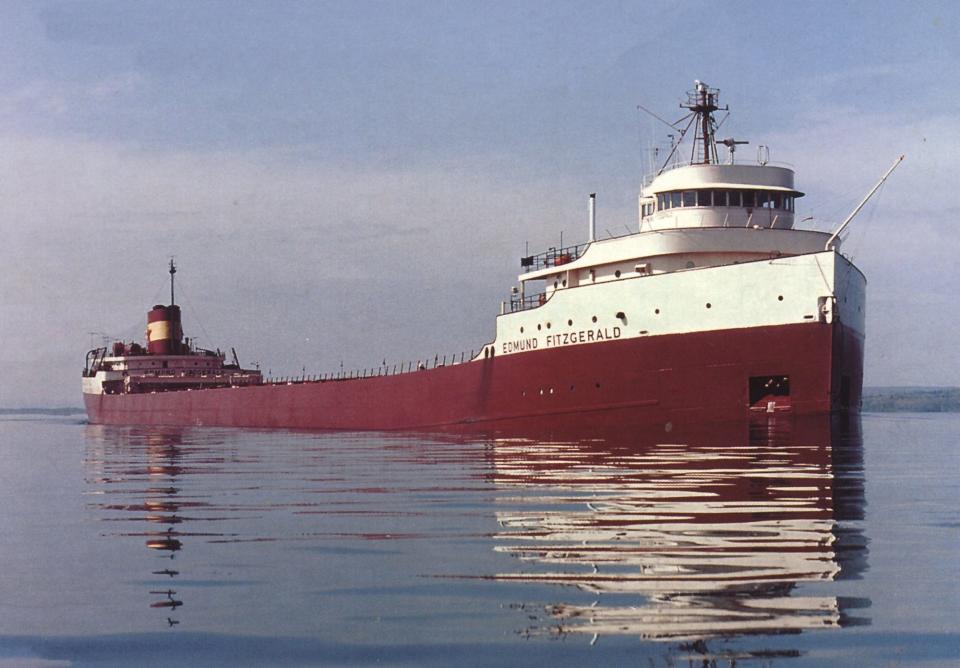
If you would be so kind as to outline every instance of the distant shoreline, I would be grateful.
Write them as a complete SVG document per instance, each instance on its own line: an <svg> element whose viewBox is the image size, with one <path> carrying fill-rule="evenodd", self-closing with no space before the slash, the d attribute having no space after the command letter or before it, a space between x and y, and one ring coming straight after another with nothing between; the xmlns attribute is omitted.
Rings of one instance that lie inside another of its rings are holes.
<svg viewBox="0 0 960 668"><path fill-rule="evenodd" d="M66 416L86 413L84 408L75 408L63 407L59 408L41 407L29 407L25 408L0 408L0 415L49 415Z"/></svg>
<svg viewBox="0 0 960 668"><path fill-rule="evenodd" d="M960 412L960 387L866 387L863 393L862 412ZM28 407L24 408L0 408L0 415L45 415L64 416L84 414L86 409L76 407Z"/></svg>
<svg viewBox="0 0 960 668"><path fill-rule="evenodd" d="M956 387L876 387L874 388L864 388L862 412L960 412L960 388Z"/></svg>

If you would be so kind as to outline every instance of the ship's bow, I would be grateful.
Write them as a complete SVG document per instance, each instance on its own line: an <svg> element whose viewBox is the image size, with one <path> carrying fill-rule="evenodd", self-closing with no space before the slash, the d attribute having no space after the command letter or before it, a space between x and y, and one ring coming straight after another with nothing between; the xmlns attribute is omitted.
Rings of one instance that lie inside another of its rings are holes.
<svg viewBox="0 0 960 668"><path fill-rule="evenodd" d="M831 381L831 407L835 412L859 411L862 400L863 369L865 342L866 279L855 265L839 253L833 253L833 268L834 296L827 315L832 322Z"/></svg>

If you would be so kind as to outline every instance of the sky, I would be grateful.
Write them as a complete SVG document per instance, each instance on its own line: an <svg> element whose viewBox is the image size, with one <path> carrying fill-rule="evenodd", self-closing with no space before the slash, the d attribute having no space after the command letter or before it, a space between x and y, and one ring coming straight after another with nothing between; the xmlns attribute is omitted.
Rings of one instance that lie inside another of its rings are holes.
<svg viewBox="0 0 960 668"><path fill-rule="evenodd" d="M586 237L586 194L598 193L598 231L615 234L637 226L636 197L653 143L666 141L665 128L636 109L639 104L675 121L683 115L677 105L696 78L718 88L732 111L723 131L751 142L738 156L768 145L771 159L795 166L799 217L826 231L845 217L900 153L907 160L852 224L843 249L869 277L865 385L958 385L960 370L953 334L960 330L958 244L958 179L960 84L960 10L954 2L297 2L0 2L0 357L4 371L0 407L79 405L83 355L105 337L141 339L148 308L168 296L167 261L175 255L185 332L204 347L237 348L241 361L278 374L318 373L474 351L493 337L495 316L519 273L519 256Z"/></svg>

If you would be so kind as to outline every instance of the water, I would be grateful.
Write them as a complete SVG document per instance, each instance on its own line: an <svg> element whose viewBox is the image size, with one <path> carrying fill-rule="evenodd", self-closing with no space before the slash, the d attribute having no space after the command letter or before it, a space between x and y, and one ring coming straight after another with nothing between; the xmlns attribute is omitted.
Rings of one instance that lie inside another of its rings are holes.
<svg viewBox="0 0 960 668"><path fill-rule="evenodd" d="M491 665L495 664L700 666L957 665L960 661L960 532L957 440L960 415L869 415L843 424L820 420L650 430L607 419L606 424L522 425L500 433L445 435L318 434L219 429L103 428L73 418L7 417L0 419L0 666L95 665Z"/></svg>

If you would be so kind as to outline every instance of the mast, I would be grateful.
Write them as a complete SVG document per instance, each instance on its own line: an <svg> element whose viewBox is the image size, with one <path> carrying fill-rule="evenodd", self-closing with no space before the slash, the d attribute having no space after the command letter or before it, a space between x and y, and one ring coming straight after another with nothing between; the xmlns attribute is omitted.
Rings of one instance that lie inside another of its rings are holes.
<svg viewBox="0 0 960 668"><path fill-rule="evenodd" d="M727 111L728 107L718 107L719 89L712 88L697 79L694 91L688 92L688 99L686 103L681 103L680 106L690 110L694 116L695 124L695 133L691 157L691 164L718 164L715 135L716 125L712 113L719 110ZM702 151L702 160L697 159L698 149Z"/></svg>
<svg viewBox="0 0 960 668"><path fill-rule="evenodd" d="M170 306L175 305L174 292L174 277L176 272L176 268L173 257L171 257L169 263L170 285L170 292L171 296L170 301Z"/></svg>

